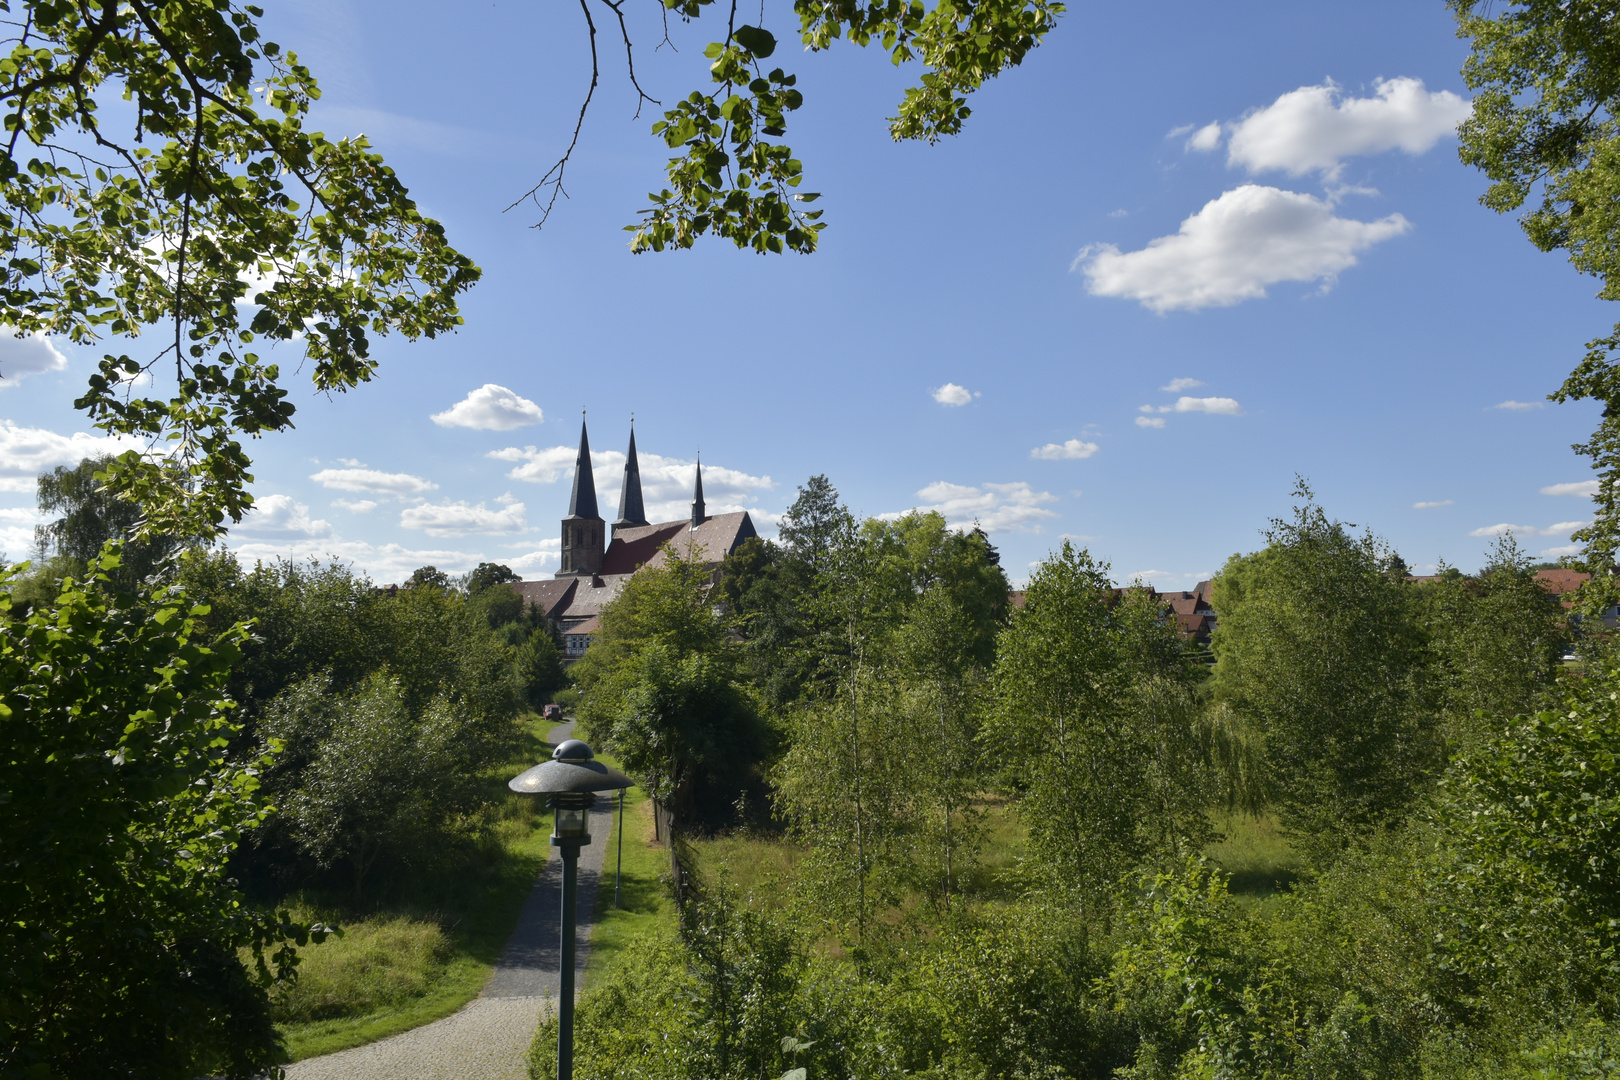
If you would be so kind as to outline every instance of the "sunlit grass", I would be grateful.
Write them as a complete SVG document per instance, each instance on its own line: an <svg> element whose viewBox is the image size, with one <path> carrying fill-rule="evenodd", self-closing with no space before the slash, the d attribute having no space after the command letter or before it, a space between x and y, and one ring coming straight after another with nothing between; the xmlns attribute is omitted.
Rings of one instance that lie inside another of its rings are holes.
<svg viewBox="0 0 1620 1080"><path fill-rule="evenodd" d="M505 791L508 778L546 756L544 734L551 725L534 717L525 724L524 740L517 758L487 774L491 809L473 865L410 876L359 911L341 896L303 895L288 898L303 916L337 924L345 933L300 950L299 983L276 994L275 1017L294 1061L368 1043L452 1014L478 994L514 927L523 903L549 854L549 815L537 801Z"/></svg>
<svg viewBox="0 0 1620 1080"><path fill-rule="evenodd" d="M1207 848L1207 856L1230 875L1229 890L1235 895L1263 899L1290 889L1299 877L1301 863L1274 819L1268 815L1253 817L1240 813L1211 813L1212 820L1225 837Z"/></svg>
<svg viewBox="0 0 1620 1080"><path fill-rule="evenodd" d="M630 788L625 796L623 863L619 907L614 907L619 825L616 796L612 830L600 842L606 843L603 872L596 896L586 981L599 981L629 959L648 937L673 934L676 923L676 908L668 886L670 869L668 847L653 840L652 803L640 788ZM598 758L616 766L610 755L602 754Z"/></svg>

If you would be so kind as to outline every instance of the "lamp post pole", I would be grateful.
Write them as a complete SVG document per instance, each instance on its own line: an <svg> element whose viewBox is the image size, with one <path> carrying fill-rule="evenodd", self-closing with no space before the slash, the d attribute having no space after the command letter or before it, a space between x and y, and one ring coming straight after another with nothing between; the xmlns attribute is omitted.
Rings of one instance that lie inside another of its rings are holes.
<svg viewBox="0 0 1620 1080"><path fill-rule="evenodd" d="M509 782L509 789L521 793L545 795L555 817L551 845L558 848L563 865L559 983L557 1080L572 1080L578 861L580 848L589 844L588 815L597 791L623 789L633 783L621 773L594 760L594 753L584 741L569 739L557 746L550 761L540 763Z"/></svg>
<svg viewBox="0 0 1620 1080"><path fill-rule="evenodd" d="M560 955L560 982L557 1063L556 1080L571 1080L573 1056L574 996L576 953L576 905L578 846L573 844L560 845L563 868L561 907L562 932Z"/></svg>

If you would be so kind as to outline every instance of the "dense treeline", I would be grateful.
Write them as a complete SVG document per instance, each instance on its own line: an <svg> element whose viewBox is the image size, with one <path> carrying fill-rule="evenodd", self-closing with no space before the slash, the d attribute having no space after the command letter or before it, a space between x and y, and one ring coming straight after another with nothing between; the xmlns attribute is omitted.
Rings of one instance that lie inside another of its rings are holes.
<svg viewBox="0 0 1620 1080"><path fill-rule="evenodd" d="M341 564L281 562L246 566L226 550L163 540L133 541L134 513L100 488L95 459L41 476L38 501L52 523L39 529L36 565L0 579L0 804L8 823L0 835L0 1055L0 1076L254 1076L283 1057L272 1005L294 983L298 946L326 934L307 914L314 897L359 914L424 877L475 880L498 872L500 819L509 809L499 769L512 760L522 714L563 685L560 652L551 630L504 584L516 575L490 563L457 580L425 567L402 588L383 589Z"/></svg>
<svg viewBox="0 0 1620 1080"><path fill-rule="evenodd" d="M989 541L928 515L858 523L816 477L786 517L780 543L750 542L712 579L678 558L634 581L578 674L596 739L635 749L634 766L683 806L688 828L718 828L749 769L764 777L772 820L802 853L789 880L741 894L710 868L682 905L680 934L589 989L579 1011L579 1075L592 1077L925 1076L942 1077L1609 1077L1619 1044L1620 680L1601 632L1581 640L1582 668L1563 673L1571 623L1509 538L1476 576L1449 569L1419 580L1378 537L1334 521L1301 484L1292 516L1272 522L1260 550L1231 558L1217 577L1213 670L1179 638L1144 590L1115 590L1105 567L1066 543L1034 572L1017 609ZM1205 853L1224 819L1241 823L1248 812L1279 823L1298 862L1275 893L1243 893ZM661 696L675 671L712 673L708 699ZM1013 823L1029 838L1023 858L1008 867L987 840ZM551 1057L542 1030L532 1071L547 1076Z"/></svg>

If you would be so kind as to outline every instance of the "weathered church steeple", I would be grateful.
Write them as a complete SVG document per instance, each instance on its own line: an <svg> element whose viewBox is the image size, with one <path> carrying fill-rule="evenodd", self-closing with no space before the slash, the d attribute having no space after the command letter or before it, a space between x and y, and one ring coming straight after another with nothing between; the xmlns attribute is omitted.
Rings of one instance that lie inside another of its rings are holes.
<svg viewBox="0 0 1620 1080"><path fill-rule="evenodd" d="M616 534L619 528L647 525L646 521L633 424L633 420L619 503L618 519L612 524Z"/></svg>
<svg viewBox="0 0 1620 1080"><path fill-rule="evenodd" d="M701 469L701 459L699 455L697 463L694 499L692 505L691 527L695 529L703 522L706 516L706 508L703 493Z"/></svg>
<svg viewBox="0 0 1620 1080"><path fill-rule="evenodd" d="M582 429L568 516L562 520L561 565L557 576L576 576L591 575L600 571L605 547L605 526L598 510L586 425L582 418Z"/></svg>

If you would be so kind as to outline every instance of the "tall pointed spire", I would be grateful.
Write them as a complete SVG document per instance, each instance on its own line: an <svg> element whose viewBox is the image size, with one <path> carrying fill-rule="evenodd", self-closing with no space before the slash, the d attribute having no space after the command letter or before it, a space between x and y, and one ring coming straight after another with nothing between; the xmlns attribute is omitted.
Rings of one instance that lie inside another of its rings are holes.
<svg viewBox="0 0 1620 1080"><path fill-rule="evenodd" d="M582 414L582 429L568 516L600 520L592 469L586 424Z"/></svg>
<svg viewBox="0 0 1620 1080"><path fill-rule="evenodd" d="M623 527L646 525L646 521L633 423L632 424L619 505L618 519L613 524L614 532Z"/></svg>
<svg viewBox="0 0 1620 1080"><path fill-rule="evenodd" d="M699 454L697 463L694 499L692 505L691 527L695 529L702 523L706 516L706 511L703 493L701 469L701 458Z"/></svg>

